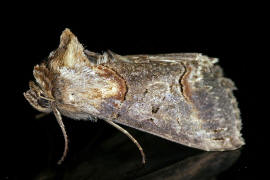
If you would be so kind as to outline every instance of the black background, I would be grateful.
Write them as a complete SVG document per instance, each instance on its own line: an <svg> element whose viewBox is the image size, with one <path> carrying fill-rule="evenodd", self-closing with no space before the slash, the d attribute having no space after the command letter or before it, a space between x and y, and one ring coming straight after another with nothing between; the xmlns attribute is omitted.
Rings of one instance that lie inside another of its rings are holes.
<svg viewBox="0 0 270 180"><path fill-rule="evenodd" d="M263 167L260 163L264 158L260 156L265 146L264 141L266 137L263 133L266 125L261 123L267 120L257 113L260 105L256 97L264 91L253 91L254 86L260 88L260 80L256 80L257 76L264 72L254 62L258 62L255 49L260 44L254 41L260 35L258 23L251 11L245 11L245 6L228 6L222 11L223 6L206 9L192 6L162 7L156 10L152 7L139 6L138 8L130 9L133 5L117 10L107 5L101 6L89 6L83 9L83 15L72 12L73 4L63 9L66 11L52 15L50 7L41 13L37 7L36 12L27 14L27 9L11 18L1 17L4 19L1 36L2 41L1 72L1 94L2 104L1 115L1 147L4 151L1 155L1 178L8 179L37 178L41 173L49 171L53 173L52 177L62 178L64 172L85 156L80 154L91 143L91 149L114 136L124 138L119 132L103 122L94 123L90 122L75 121L64 117L64 119L70 142L70 150L67 158L63 165L59 167L56 163L63 149L63 141L61 132L55 119L52 115L37 120L33 117L39 113L32 108L24 98L22 93L28 89L28 81L33 79L32 71L34 65L45 59L51 51L57 48L61 32L66 28L70 28L84 46L89 50L101 53L109 49L119 54L146 54L184 52L200 52L211 57L219 57L219 63L223 68L226 76L233 80L238 88L235 92L242 115L243 125L242 132L247 144L241 149L241 155L235 163L222 172L216 174L217 179L241 179L249 176L250 172L256 177L263 174ZM134 155L133 163L140 164L140 158L135 146L130 142L131 149L127 151L123 150L120 152ZM189 148L169 142L165 142L154 137L155 142L174 148L184 149L184 152L189 152ZM94 149L87 157L96 156L101 159L100 162L107 161L105 157L96 155ZM148 147L146 151L156 151L158 145L156 144L152 147ZM139 133L138 136L140 141L145 133ZM166 147L159 146L159 151L165 151ZM109 155L117 152L108 150ZM107 168L104 164L104 175ZM106 6L110 11L102 9ZM43 14L42 18L36 15ZM139 132L130 130L135 134ZM120 163L115 166L122 167ZM111 179L118 179L116 176Z"/></svg>

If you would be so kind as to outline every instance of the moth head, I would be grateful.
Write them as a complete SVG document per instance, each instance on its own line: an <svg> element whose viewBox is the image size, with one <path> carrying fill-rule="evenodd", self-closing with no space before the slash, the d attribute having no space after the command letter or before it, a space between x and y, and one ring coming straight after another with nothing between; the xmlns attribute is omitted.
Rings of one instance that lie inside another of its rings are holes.
<svg viewBox="0 0 270 180"><path fill-rule="evenodd" d="M75 113L81 111L91 114L98 111L96 110L104 100L109 99L117 101L123 101L126 91L125 81L113 70L101 64L98 64L86 55L83 45L79 42L77 38L69 29L65 29L61 35L59 47L49 55L47 62L35 66L33 72L36 82L37 83L31 83L30 90L25 93L26 99L37 109L41 111L50 111L51 109L48 104L52 102L63 112L67 111ZM98 58L103 58L102 55L93 53L92 56ZM41 104L38 103L42 100ZM45 108L43 104L46 104Z"/></svg>
<svg viewBox="0 0 270 180"><path fill-rule="evenodd" d="M24 96L27 100L33 107L39 111L48 113L52 111L51 108L51 102L50 104L51 99L48 98L43 91L40 86L35 83L32 81L29 82L29 87L30 89L24 93Z"/></svg>
<svg viewBox="0 0 270 180"><path fill-rule="evenodd" d="M35 80L35 82L31 81L29 83L29 90L23 94L25 97L32 106L38 110L42 112L51 112L51 104L54 100L54 99L51 92L52 90L52 86L53 74L47 67L46 63L41 63L40 65L36 65L34 68L33 73Z"/></svg>
<svg viewBox="0 0 270 180"><path fill-rule="evenodd" d="M69 29L65 29L61 35L59 47L54 51L50 53L49 57L47 62L44 62L34 67L33 74L35 78L35 82L30 81L29 86L30 89L26 92L24 94L25 97L32 106L38 110L44 112L51 112L51 107L50 103L54 101L54 97L52 92L53 86L54 88L53 82L61 73L61 69L75 69L75 67L83 65L89 65L89 62L83 52L83 46L78 42L77 38L73 35Z"/></svg>

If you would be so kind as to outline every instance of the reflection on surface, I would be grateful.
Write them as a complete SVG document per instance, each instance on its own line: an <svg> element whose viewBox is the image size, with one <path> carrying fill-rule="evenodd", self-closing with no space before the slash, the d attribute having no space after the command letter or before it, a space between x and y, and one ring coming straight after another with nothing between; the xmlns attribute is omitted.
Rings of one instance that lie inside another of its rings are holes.
<svg viewBox="0 0 270 180"><path fill-rule="evenodd" d="M238 158L240 154L240 150L224 152L205 152L182 146L178 144L167 141L151 135L128 129L134 135L144 148L146 155L146 165L142 166L140 154L135 145L126 137L120 133L102 142L96 143L97 145L91 145L83 150L76 159L65 162L63 166L53 169L41 172L35 179L50 179L54 178L61 179L97 179L101 180L110 179L167 179L172 180L176 179L180 180L201 179L212 179L221 172L229 168Z"/></svg>
<svg viewBox="0 0 270 180"><path fill-rule="evenodd" d="M209 152L203 153L199 155L188 158L186 160L180 161L169 166L160 169L155 172L151 173L140 178L138 179L153 179L160 180L158 179L174 180L178 179L179 180L189 180L194 179L207 180L214 177L231 166L239 156L240 152L239 149L238 151L222 152Z"/></svg>

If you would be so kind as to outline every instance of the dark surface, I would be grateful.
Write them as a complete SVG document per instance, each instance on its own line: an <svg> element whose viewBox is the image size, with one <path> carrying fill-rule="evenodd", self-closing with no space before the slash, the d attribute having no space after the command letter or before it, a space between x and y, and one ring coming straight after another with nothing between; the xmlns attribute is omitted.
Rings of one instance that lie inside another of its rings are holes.
<svg viewBox="0 0 270 180"><path fill-rule="evenodd" d="M87 147L80 152L77 156L69 160L61 167L56 168L48 167L44 169L35 176L35 180L41 178L48 179L54 177L66 179L112 179L113 176L116 179L183 179L208 179L214 177L230 168L239 158L241 150L225 152L204 152L184 147L150 135L146 135L142 133L136 133L130 129L127 129L135 135L141 143L144 144L144 149L147 155L147 161L146 165L142 165L140 155L135 146L129 140L119 133L115 134L112 134L111 138L100 142L101 138L98 138ZM108 128L104 128L102 132Z"/></svg>
<svg viewBox="0 0 270 180"><path fill-rule="evenodd" d="M250 31L251 19L243 15L237 10L230 9L223 15L217 11L206 17L202 16L205 12L198 13L195 19L187 18L187 14L172 14L173 18L151 13L143 17L124 19L129 13L124 11L121 16L115 17L111 14L99 20L95 14L82 17L82 22L59 15L53 18L39 19L39 23L34 19L35 13L25 17L19 13L15 18L8 20L6 25L2 29L4 42L1 73L2 80L1 91L3 107L1 120L1 164L0 179L141 179L244 179L248 177L257 178L265 173L261 162L266 161L267 154L263 153L267 136L264 130L267 126L264 122L269 120L262 115L264 111L257 111L261 107L257 96L264 93L263 91L253 91L254 86L260 89L260 80L253 80L262 73L257 64L252 66L251 61L261 61L252 57L252 47L257 45L252 42L254 33ZM62 135L55 118L51 115L37 120L33 117L39 113L32 108L24 98L22 94L28 87L28 81L33 79L32 71L34 65L45 59L58 45L60 34L66 27L70 28L88 50L99 52L109 49L120 54L139 54L181 52L200 52L211 57L218 57L227 77L231 78L239 89L234 93L239 102L243 124L243 134L246 144L241 150L226 152L206 152L193 149L127 128L141 144L146 154L147 164L142 166L139 152L135 145L125 136L102 121L96 123L90 122L76 121L66 118L64 120L69 138L69 152L67 158L61 166L57 166L56 162L61 156L64 144ZM43 13L49 14L49 10Z"/></svg>

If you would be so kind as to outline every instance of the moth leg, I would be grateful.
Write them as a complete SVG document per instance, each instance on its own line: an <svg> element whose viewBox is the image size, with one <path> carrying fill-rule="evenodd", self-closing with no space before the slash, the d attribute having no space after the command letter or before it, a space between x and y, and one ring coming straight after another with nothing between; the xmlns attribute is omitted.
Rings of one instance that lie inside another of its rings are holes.
<svg viewBox="0 0 270 180"><path fill-rule="evenodd" d="M107 120L105 120L105 121L119 130L130 138L136 145L140 151L142 158L142 163L145 164L145 155L141 146L135 138L127 131L118 125L111 121Z"/></svg>
<svg viewBox="0 0 270 180"><path fill-rule="evenodd" d="M64 137L65 143L64 151L62 156L61 159L56 163L60 165L62 163L65 158L67 154L68 148L68 137L66 133L64 124L63 123L62 118L60 113L54 104L53 102L52 105L52 109L55 116L60 127Z"/></svg>

